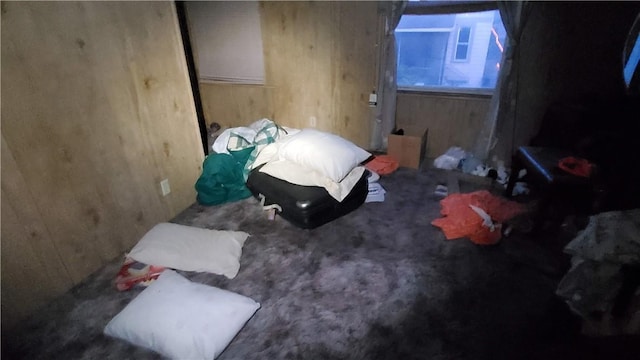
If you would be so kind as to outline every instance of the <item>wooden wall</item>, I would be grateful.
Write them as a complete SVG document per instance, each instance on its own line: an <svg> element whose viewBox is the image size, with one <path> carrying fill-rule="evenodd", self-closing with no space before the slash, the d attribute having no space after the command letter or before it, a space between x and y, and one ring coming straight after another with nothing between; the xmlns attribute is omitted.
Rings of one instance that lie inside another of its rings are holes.
<svg viewBox="0 0 640 360"><path fill-rule="evenodd" d="M2 182L1 276L2 327L4 331L46 302L67 290L111 259L121 256L155 223L168 220L195 200L194 183L200 173L203 156L191 91L173 2L2 2L2 115ZM171 193L163 198L159 184L162 179L170 179Z"/></svg>
<svg viewBox="0 0 640 360"><path fill-rule="evenodd" d="M275 120L285 125L300 128L311 126L315 117L318 129L332 132L342 136L363 147L369 146L372 122L372 110L368 106L368 94L375 89L377 82L376 72L377 2L262 2L261 6L263 21L262 25L265 54L267 85L273 86L273 107Z"/></svg>
<svg viewBox="0 0 640 360"><path fill-rule="evenodd" d="M256 120L264 118L274 119L275 115L272 109L272 88L264 85L255 85L222 83L200 82L199 86L200 90L204 113L207 124L216 122L225 127L230 127L245 126Z"/></svg>
<svg viewBox="0 0 640 360"><path fill-rule="evenodd" d="M374 2L261 2L261 16L265 61L266 85L241 85L200 82L204 110L207 123L216 122L229 127L246 125L265 116L283 125L299 128L314 127L338 134L365 148L370 146L374 108L368 107L368 95L377 85L377 52L378 28L378 4ZM471 149L488 108L489 98L440 96L415 94L398 94L397 119L403 125L414 124L419 128L430 128L427 156L437 156L451 146L456 145Z"/></svg>
<svg viewBox="0 0 640 360"><path fill-rule="evenodd" d="M201 83L202 98L207 123L215 121L227 126L242 126L264 117L270 118L282 125L298 128L313 127L338 134L363 147L369 146L374 111L368 105L368 96L378 83L376 73L377 12L378 4L374 2L276 2L268 1L260 3L261 21L265 61L266 82L264 86Z"/></svg>
<svg viewBox="0 0 640 360"><path fill-rule="evenodd" d="M468 151L472 150L477 136L486 118L491 98L487 96L468 96L438 95L430 93L399 92L397 97L396 126L403 129L407 132L422 134L425 129L429 129L427 141L426 157L434 158L444 153L449 147L458 146Z"/></svg>

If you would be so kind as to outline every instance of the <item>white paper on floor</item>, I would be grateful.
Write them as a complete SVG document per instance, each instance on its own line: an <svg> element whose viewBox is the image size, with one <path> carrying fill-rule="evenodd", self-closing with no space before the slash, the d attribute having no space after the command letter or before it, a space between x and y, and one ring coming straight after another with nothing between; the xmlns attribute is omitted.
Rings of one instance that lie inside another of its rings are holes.
<svg viewBox="0 0 640 360"><path fill-rule="evenodd" d="M368 194L366 199L365 202L383 202L385 198L385 193L386 193L385 189L378 183L377 182L373 183L369 183L368 186Z"/></svg>

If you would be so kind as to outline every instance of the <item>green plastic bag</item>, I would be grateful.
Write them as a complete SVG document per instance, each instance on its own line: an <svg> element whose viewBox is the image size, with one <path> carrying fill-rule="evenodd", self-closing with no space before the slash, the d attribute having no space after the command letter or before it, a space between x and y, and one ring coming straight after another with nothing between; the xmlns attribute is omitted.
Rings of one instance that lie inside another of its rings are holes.
<svg viewBox="0 0 640 360"><path fill-rule="evenodd" d="M246 186L243 170L246 162L254 148L253 146L240 150L231 152L231 154L210 154L204 159L202 173L195 185L197 193L197 202L203 205L216 205L239 200L247 198L251 196L251 192Z"/></svg>

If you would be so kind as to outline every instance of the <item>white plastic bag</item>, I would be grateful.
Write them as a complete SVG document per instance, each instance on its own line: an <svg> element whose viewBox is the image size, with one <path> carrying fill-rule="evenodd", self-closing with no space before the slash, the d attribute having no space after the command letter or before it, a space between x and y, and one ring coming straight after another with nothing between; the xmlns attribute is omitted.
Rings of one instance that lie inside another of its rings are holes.
<svg viewBox="0 0 640 360"><path fill-rule="evenodd" d="M441 169L452 170L457 168L460 161L462 159L465 157L465 152L462 148L458 147L451 147L442 155L438 157L434 160L434 166Z"/></svg>

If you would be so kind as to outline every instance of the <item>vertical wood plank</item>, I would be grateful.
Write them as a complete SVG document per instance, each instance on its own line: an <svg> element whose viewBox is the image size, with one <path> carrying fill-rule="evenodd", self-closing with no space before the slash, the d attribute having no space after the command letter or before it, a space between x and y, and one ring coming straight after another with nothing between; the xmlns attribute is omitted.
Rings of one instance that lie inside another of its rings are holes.
<svg viewBox="0 0 640 360"><path fill-rule="evenodd" d="M311 127L315 123L316 128L338 134L364 147L369 146L372 116L368 103L368 94L375 86L375 44L377 24L377 4L373 2L262 2L261 7L263 42L265 49L265 66L267 85L273 88L273 108L275 121L288 126L300 128Z"/></svg>
<svg viewBox="0 0 640 360"><path fill-rule="evenodd" d="M422 133L425 129L429 129L427 144L426 157L434 158L444 153L449 147L458 146L468 151L472 150L477 135L481 129L486 118L490 102L490 98L440 96L431 94L405 93L398 93L396 116L397 127L415 133Z"/></svg>
<svg viewBox="0 0 640 360"><path fill-rule="evenodd" d="M1 260L3 326L13 326L17 319L28 314L29 310L39 306L59 295L72 286L73 282L47 228L44 223L40 214L13 157L2 135L2 189L1 193L2 213L1 239L2 243Z"/></svg>
<svg viewBox="0 0 640 360"><path fill-rule="evenodd" d="M228 84L218 83L200 83L200 89L207 125L216 122L225 127L231 127L246 126L254 121L264 118L274 119L274 112L271 107L272 102L271 93L271 87L260 85Z"/></svg>

